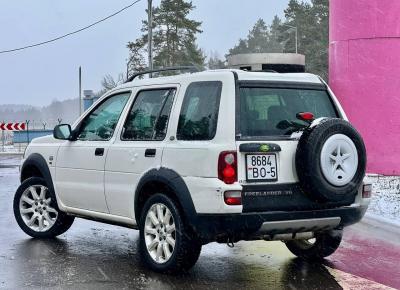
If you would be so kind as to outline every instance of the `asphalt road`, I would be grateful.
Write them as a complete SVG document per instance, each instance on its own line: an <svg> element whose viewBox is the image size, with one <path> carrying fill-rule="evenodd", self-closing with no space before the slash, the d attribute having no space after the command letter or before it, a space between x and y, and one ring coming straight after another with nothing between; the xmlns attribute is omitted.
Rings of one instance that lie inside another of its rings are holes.
<svg viewBox="0 0 400 290"><path fill-rule="evenodd" d="M400 235L396 230L381 224L361 223L346 229L343 243L337 252L322 263L309 263L296 258L289 252L281 242L239 242L232 248L214 243L204 246L198 262L189 273L181 276L172 276L157 274L146 269L141 263L138 253L138 231L77 219L71 229L65 234L56 239L50 240L31 239L19 229L12 212L12 201L14 193L19 184L18 171L19 158L0 156L0 288L15 289L27 288L32 289L143 289L173 289L177 288L194 289L352 289L390 289L389 287L400 289Z"/></svg>

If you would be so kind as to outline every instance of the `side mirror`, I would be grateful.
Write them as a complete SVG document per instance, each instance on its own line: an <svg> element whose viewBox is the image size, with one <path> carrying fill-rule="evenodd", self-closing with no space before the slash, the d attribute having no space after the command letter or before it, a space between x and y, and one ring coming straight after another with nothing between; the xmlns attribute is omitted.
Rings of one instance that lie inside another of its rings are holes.
<svg viewBox="0 0 400 290"><path fill-rule="evenodd" d="M64 140L71 140L72 130L71 131L71 126L68 124L61 124L56 126L55 126L53 131L53 135L55 139Z"/></svg>

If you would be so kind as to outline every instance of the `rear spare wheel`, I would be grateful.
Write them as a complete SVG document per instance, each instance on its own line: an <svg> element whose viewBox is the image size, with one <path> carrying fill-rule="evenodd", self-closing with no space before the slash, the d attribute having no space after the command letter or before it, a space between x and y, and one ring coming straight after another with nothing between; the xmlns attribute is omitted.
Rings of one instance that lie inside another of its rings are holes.
<svg viewBox="0 0 400 290"><path fill-rule="evenodd" d="M300 184L304 192L319 201L324 202L332 201L336 202L341 201L346 201L353 202L356 194L364 178L366 167L366 152L364 143L360 135L350 123L344 120L335 118L327 118L315 126L311 126L305 130L299 141L296 154L296 169Z"/></svg>

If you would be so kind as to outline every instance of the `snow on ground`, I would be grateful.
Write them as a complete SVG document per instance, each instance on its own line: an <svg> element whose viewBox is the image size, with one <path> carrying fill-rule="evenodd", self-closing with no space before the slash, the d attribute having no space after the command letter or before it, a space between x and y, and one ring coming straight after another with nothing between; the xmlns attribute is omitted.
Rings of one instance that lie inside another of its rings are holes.
<svg viewBox="0 0 400 290"><path fill-rule="evenodd" d="M7 145L3 146L0 142L0 153L22 153L25 147L26 146L21 146L15 145L17 146L11 145Z"/></svg>
<svg viewBox="0 0 400 290"><path fill-rule="evenodd" d="M377 176L370 176L371 180L373 183L373 190L371 203L367 212L370 217L376 217L379 219L385 219L391 223L400 225L400 176Z"/></svg>

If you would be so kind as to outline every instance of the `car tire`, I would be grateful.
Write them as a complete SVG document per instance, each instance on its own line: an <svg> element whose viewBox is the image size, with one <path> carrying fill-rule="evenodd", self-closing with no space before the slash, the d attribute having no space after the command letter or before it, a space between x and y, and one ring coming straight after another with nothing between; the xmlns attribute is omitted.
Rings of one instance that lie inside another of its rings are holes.
<svg viewBox="0 0 400 290"><path fill-rule="evenodd" d="M317 233L314 239L314 243L309 241L313 239L307 240L291 240L285 242L287 248L296 256L304 259L311 260L319 260L324 258L332 254L337 250L340 245L342 238L343 230L332 230L327 232Z"/></svg>
<svg viewBox="0 0 400 290"><path fill-rule="evenodd" d="M157 272L175 274L188 271L198 260L201 250L202 244L198 238L187 224L175 201L163 194L155 194L147 200L142 210L140 220L140 239L139 246L142 259L145 265L151 269Z"/></svg>
<svg viewBox="0 0 400 290"><path fill-rule="evenodd" d="M20 227L25 233L34 238L53 238L64 233L70 228L74 221L74 217L68 215L59 209L55 195L53 191L49 189L45 179L37 177L33 177L25 180L18 188L15 194L13 204L14 215L17 222Z"/></svg>
<svg viewBox="0 0 400 290"><path fill-rule="evenodd" d="M295 162L296 170L302 190L312 198L320 202L341 202L348 204L352 203L364 178L366 169L366 151L364 143L360 135L350 123L344 120L335 118L326 118L315 126L311 126L304 131L299 141L297 149Z"/></svg>

